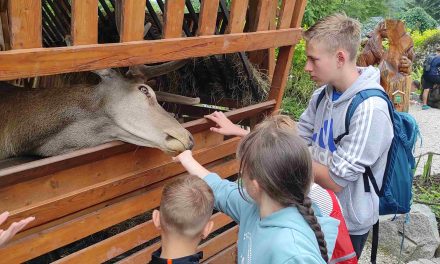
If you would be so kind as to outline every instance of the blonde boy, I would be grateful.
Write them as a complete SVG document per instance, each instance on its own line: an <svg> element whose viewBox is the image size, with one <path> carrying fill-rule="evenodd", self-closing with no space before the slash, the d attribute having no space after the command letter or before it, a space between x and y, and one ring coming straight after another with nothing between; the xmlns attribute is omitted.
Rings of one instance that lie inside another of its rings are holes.
<svg viewBox="0 0 440 264"><path fill-rule="evenodd" d="M152 254L152 259L151 263L199 263L203 256L201 251L197 253L197 248L201 240L207 237L212 229L213 223L210 219L213 211L214 203L214 198L212 190L203 180L196 176L190 175L179 178L173 182L165 186L162 195L160 206L160 210L153 210L153 222L156 227L161 230L161 238L162 248Z"/></svg>
<svg viewBox="0 0 440 264"><path fill-rule="evenodd" d="M314 93L306 110L301 116L298 126L300 136L304 138L311 147L315 182L323 187L334 191L339 199L354 248L358 257L360 256L370 229L378 220L378 211L379 199L374 191L370 192L365 192L363 175L367 167L371 169L373 175L379 187L381 186L386 164L387 156L393 136L393 132L387 104L384 100L378 97L371 97L358 106L350 122L349 133L343 136L345 129L345 117L347 109L355 95L359 92L366 89L383 89L380 85L380 74L378 69L372 67L362 68L356 67L356 57L360 42L360 23L342 14L336 14L324 18L308 29L305 33L307 59L305 70L318 85L323 86ZM324 96L318 102L321 92Z"/></svg>

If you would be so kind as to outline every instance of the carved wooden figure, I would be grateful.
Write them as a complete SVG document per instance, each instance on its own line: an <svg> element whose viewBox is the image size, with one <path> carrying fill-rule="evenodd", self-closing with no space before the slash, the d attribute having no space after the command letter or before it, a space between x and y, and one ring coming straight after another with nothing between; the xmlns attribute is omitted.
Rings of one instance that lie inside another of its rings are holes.
<svg viewBox="0 0 440 264"><path fill-rule="evenodd" d="M409 97L412 79L410 75L412 62L414 58L413 42L409 34L405 32L405 27L403 22L399 20L389 20L379 23L377 27L371 32L363 50L358 58L357 62L359 66L378 65L381 72L381 84L393 102L398 111L408 111L409 105ZM386 51L383 49L382 42L384 38L388 39L389 47Z"/></svg>

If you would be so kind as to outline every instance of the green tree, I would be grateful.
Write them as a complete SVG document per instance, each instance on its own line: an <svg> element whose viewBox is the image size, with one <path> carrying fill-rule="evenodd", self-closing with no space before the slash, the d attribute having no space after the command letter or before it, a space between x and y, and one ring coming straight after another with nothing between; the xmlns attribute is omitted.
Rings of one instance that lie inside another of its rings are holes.
<svg viewBox="0 0 440 264"><path fill-rule="evenodd" d="M406 3L407 9L412 9L418 7L422 8L423 9L434 19L439 23L440 21L440 1L438 0L407 0Z"/></svg>
<svg viewBox="0 0 440 264"><path fill-rule="evenodd" d="M417 30L421 32L423 32L429 29L432 29L437 27L437 23L423 8L419 7L417 7L409 9L401 14L400 19L402 19L410 30Z"/></svg>

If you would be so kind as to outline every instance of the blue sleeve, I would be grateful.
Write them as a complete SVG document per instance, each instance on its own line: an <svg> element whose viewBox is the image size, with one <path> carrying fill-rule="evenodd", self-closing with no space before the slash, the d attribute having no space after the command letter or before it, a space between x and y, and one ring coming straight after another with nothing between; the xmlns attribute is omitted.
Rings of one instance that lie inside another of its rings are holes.
<svg viewBox="0 0 440 264"><path fill-rule="evenodd" d="M213 191L215 200L215 204L214 205L216 209L228 215L235 221L239 223L244 210L248 209L253 205L251 203L243 199L243 198L240 194L238 187L238 184L230 181L221 179L218 175L214 173L209 173L204 179Z"/></svg>
<svg viewBox="0 0 440 264"><path fill-rule="evenodd" d="M293 257L282 263L285 264L304 264L302 263L312 264L316 263L317 264L325 263L324 259L323 259L320 257L314 255L308 254L302 254Z"/></svg>

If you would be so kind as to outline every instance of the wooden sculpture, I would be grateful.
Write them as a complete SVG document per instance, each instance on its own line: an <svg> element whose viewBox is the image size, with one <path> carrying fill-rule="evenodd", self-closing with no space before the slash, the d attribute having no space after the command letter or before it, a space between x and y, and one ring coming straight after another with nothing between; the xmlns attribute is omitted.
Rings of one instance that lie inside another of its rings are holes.
<svg viewBox="0 0 440 264"><path fill-rule="evenodd" d="M413 42L409 34L405 32L405 27L403 21L390 19L379 23L373 31L369 33L368 38L362 51L358 58L357 63L360 66L378 65L381 72L381 84L393 102L398 111L408 111L409 105L409 97L411 85L411 67L414 57ZM387 38L389 46L388 49L384 49L382 41Z"/></svg>

